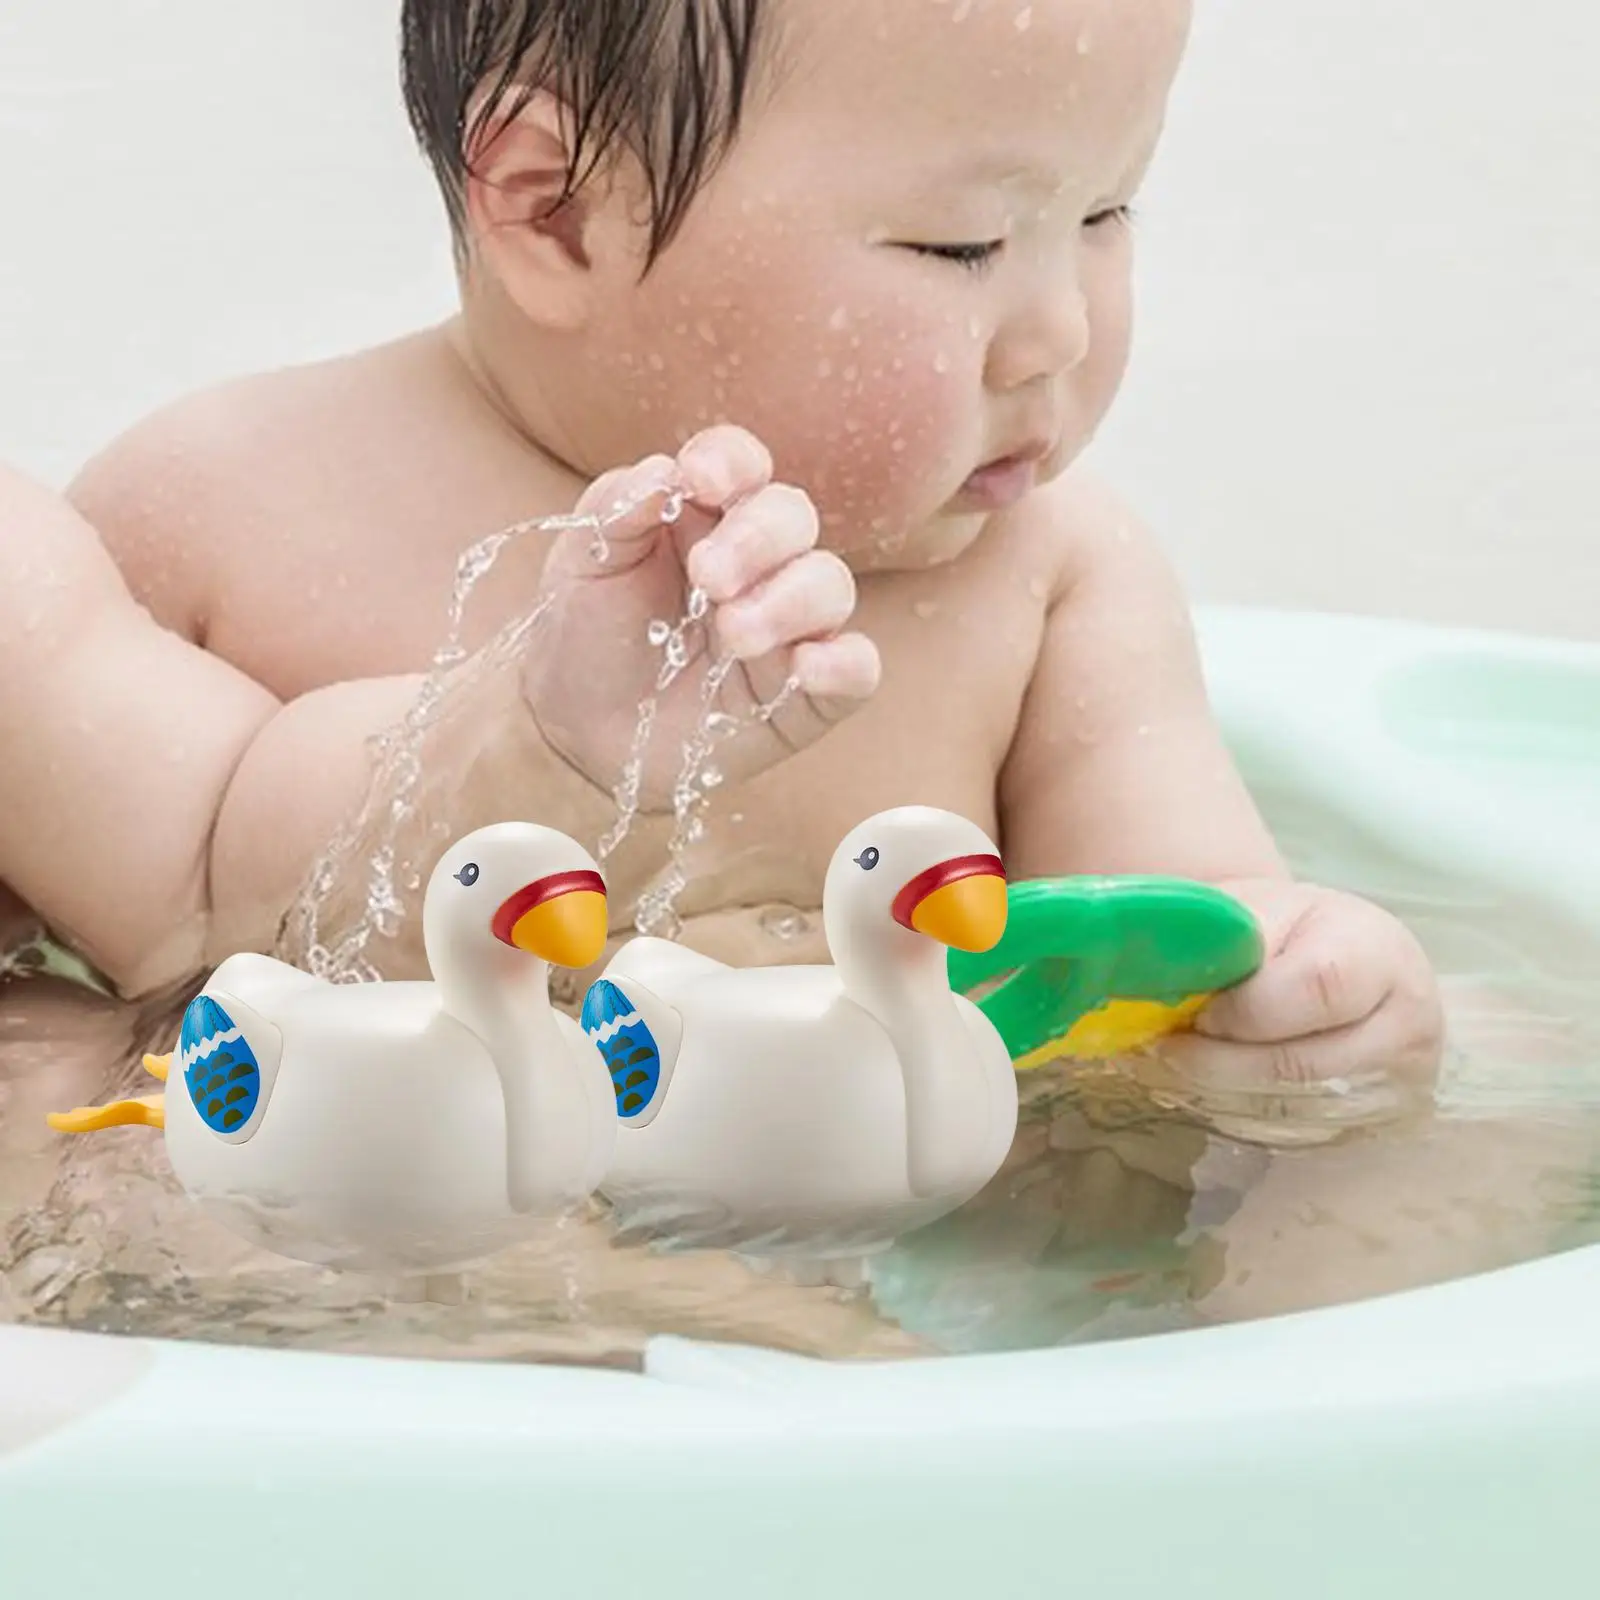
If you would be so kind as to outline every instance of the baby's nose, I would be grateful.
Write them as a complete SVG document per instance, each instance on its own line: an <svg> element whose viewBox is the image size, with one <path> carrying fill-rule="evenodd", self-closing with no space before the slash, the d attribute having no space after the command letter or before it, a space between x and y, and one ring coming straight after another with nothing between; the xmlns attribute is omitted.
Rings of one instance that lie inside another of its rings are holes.
<svg viewBox="0 0 1600 1600"><path fill-rule="evenodd" d="M1082 363L1089 352L1090 334L1087 301L1080 287L1070 284L1034 301L1025 311L1003 327L991 347L985 376L990 389L1005 391L1068 372Z"/></svg>

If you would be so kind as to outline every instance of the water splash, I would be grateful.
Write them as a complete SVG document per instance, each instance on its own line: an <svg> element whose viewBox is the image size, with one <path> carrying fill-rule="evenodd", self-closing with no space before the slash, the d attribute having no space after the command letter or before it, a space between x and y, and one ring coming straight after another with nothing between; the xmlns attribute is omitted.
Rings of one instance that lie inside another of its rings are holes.
<svg viewBox="0 0 1600 1600"><path fill-rule="evenodd" d="M656 490L618 501L605 515L575 513L529 519L492 533L466 549L457 561L443 642L434 654L419 693L401 722L374 739L375 770L362 807L334 836L313 867L280 927L277 951L329 982L371 982L381 976L369 953L375 939L395 940L406 916L406 896L421 887L420 859L447 843L447 819L427 823L419 816L424 776L423 752L428 738L460 696L518 657L559 596L548 593L531 611L508 624L470 662L464 641L465 621L471 598L508 547L531 534L590 533L593 551L608 548L607 531L647 502ZM358 917L335 937L325 933L322 919L366 839L366 891ZM403 852L401 840L421 821L424 834Z"/></svg>
<svg viewBox="0 0 1600 1600"><path fill-rule="evenodd" d="M709 610L709 599L702 589L692 588L687 598L686 610L676 623L654 618L646 628L647 643L662 651L663 660L656 677L655 690L639 704L629 750L613 798L617 811L616 819L597 845L596 860L602 867L630 834L638 816L645 766L659 708L659 696L669 689L689 663L689 632L701 625ZM664 519L670 523L682 516L683 496L674 494L663 508Z"/></svg>
<svg viewBox="0 0 1600 1600"><path fill-rule="evenodd" d="M604 562L611 554L607 531L660 491L654 490L618 501L603 515L574 514L525 520L489 535L466 550L458 560L443 642L435 653L418 695L401 722L374 739L375 769L365 802L319 857L280 927L277 952L330 982L371 982L381 977L372 946L398 938L422 878L420 863L448 844L449 820L424 815L425 750L430 736L465 694L516 659L559 597L547 594L531 612L508 624L471 660L464 642L465 620L472 596L509 546L529 534L588 533L590 558ZM712 663L701 686L699 719L684 741L671 797L673 823L665 875L636 906L636 928L676 936L681 927L675 906L689 879L688 852L704 837L704 809L725 775L709 761L716 744L739 731L742 723L718 708L719 696L736 663L730 655ZM595 848L602 866L628 838L639 816L650 744L658 721L660 699L692 664L692 636L705 630L711 607L705 591L691 587L678 621L652 620L645 636L662 655L652 691L640 703L627 755L612 794L616 815ZM356 917L335 936L323 928L327 909L364 855L365 887ZM800 687L791 679L772 701L755 707L754 721L769 724ZM687 497L681 489L670 492L657 514L667 526L681 520Z"/></svg>
<svg viewBox="0 0 1600 1600"><path fill-rule="evenodd" d="M607 531L661 491L620 499L603 515L575 514L526 520L491 534L465 551L458 560L444 636L407 716L374 740L376 767L364 804L318 859L281 926L277 952L329 982L371 982L381 977L372 947L399 938L423 875L421 864L449 844L448 807L431 816L424 807L425 751L431 736L464 695L518 658L559 597L547 594L532 611L507 625L471 660L464 642L465 619L472 596L509 546L529 534L588 533L590 557L600 562L611 555ZM707 806L726 776L711 760L716 746L748 725L769 725L801 689L791 676L770 701L757 704L747 719L734 718L718 704L736 661L727 655L712 661L700 686L699 716L683 742L670 798L672 821L665 871L635 906L635 929L674 939L682 931L677 905L689 881L690 852L704 837ZM629 748L611 795L616 815L594 848L602 867L629 837L640 815L651 743L659 721L661 700L695 660L694 640L708 631L711 606L705 590L691 586L678 620L652 619L646 641L662 653L652 691L640 702ZM323 929L326 913L358 859L364 859L365 889L352 922L335 936ZM686 492L675 488L657 511L668 526L680 520L687 502Z"/></svg>
<svg viewBox="0 0 1600 1600"><path fill-rule="evenodd" d="M682 929L676 905L688 882L687 852L704 837L704 813L710 794L700 781L717 737L710 725L721 691L737 660L726 654L713 663L701 684L700 714L695 727L683 743L680 764L672 792L673 829L668 846L669 865L662 880L642 895L636 909L635 926L639 934L675 938ZM670 654L662 672L673 668ZM691 599L690 614L695 609Z"/></svg>
<svg viewBox="0 0 1600 1600"><path fill-rule="evenodd" d="M687 860L690 849L704 837L706 812L712 792L726 780L721 770L708 764L716 742L740 731L740 722L715 709L718 697L736 662L732 656L723 656L712 666L703 682L700 715L695 728L682 747L682 758L672 797L674 825L668 848L669 864L663 880L640 898L635 924L638 932L675 939L682 928L676 905L689 880ZM791 675L772 699L755 706L751 721L769 725L800 691L799 679Z"/></svg>

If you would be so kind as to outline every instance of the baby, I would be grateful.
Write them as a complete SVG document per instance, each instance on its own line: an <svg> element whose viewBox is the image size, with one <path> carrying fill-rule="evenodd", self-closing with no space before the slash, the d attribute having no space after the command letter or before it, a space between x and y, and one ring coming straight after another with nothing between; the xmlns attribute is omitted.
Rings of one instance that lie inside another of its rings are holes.
<svg viewBox="0 0 1600 1600"><path fill-rule="evenodd" d="M905 802L954 808L992 830L1013 878L1086 872L1172 873L1220 884L1255 911L1267 937L1265 966L1164 1053L1170 1070L1203 1095L1384 1074L1426 1083L1440 1058L1441 1010L1427 959L1400 923L1362 900L1290 879L1209 714L1184 600L1153 539L1116 495L1077 463L1118 392L1130 341L1131 207L1156 146L1189 21L1184 0L405 0L405 100L445 196L460 260L460 315L395 344L189 398L139 425L87 467L64 505L19 480L0 483L0 676L30 688L0 708L0 880L132 998L182 983L235 948L269 948L309 866L370 785L372 738L403 718L442 634L459 552L481 533L549 514L637 506L611 528L531 536L509 546L467 616L468 646L556 596L450 773L451 829L526 814L593 843L615 816L611 795L660 660L648 623L683 616L694 588L709 598L695 664L661 697L635 831L610 868L619 936L663 864L678 751L700 716L704 663L732 654L722 710L781 702L717 752L725 778L681 908L686 942L742 963L818 958L821 873L838 838L868 813Z"/></svg>

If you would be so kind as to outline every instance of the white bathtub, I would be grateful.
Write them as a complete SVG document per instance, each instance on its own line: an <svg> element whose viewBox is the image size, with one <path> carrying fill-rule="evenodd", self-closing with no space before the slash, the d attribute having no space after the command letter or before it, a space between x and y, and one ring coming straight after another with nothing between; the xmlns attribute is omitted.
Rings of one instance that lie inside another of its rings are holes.
<svg viewBox="0 0 1600 1600"><path fill-rule="evenodd" d="M100 1600L323 1600L461 1592L584 1597L1093 1595L1195 1600L1402 1600L1591 1592L1600 1476L1600 1248L1437 1287L1270 1322L1031 1354L880 1365L828 1364L664 1338L649 1346L645 1374L285 1354L0 1327L0 1596ZM1206 614L1202 632L1216 701L1251 777L1340 813L1374 848L1517 903L1600 948L1600 649L1327 618L1238 612Z"/></svg>

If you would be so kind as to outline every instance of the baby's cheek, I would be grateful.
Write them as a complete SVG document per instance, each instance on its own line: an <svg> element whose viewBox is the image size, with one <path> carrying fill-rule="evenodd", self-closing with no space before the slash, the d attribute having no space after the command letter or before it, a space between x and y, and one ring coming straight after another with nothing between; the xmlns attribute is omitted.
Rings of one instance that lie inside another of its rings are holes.
<svg viewBox="0 0 1600 1600"><path fill-rule="evenodd" d="M818 357L811 380L773 388L781 403L774 406L769 434L783 471L810 489L823 515L825 541L836 546L903 537L911 527L936 513L977 461L968 459L979 446L978 420L964 403L953 361L937 361L925 350L864 338L860 346Z"/></svg>
<svg viewBox="0 0 1600 1600"><path fill-rule="evenodd" d="M1128 367L1132 333L1132 303L1125 249L1092 266L1083 285L1088 298L1091 336L1087 358L1068 380L1072 396L1072 421L1076 424L1080 447L1092 436L1111 408Z"/></svg>
<svg viewBox="0 0 1600 1600"><path fill-rule="evenodd" d="M798 238L789 254L754 263L724 259L691 286L667 278L650 286L654 371L636 371L641 399L666 380L677 391L671 409L680 436L716 421L732 421L757 433L772 450L779 477L803 485L819 503L830 544L903 536L906 528L933 515L974 466L982 440L981 345L946 306L909 301L898 277L888 282L843 271L827 252L805 253Z"/></svg>

